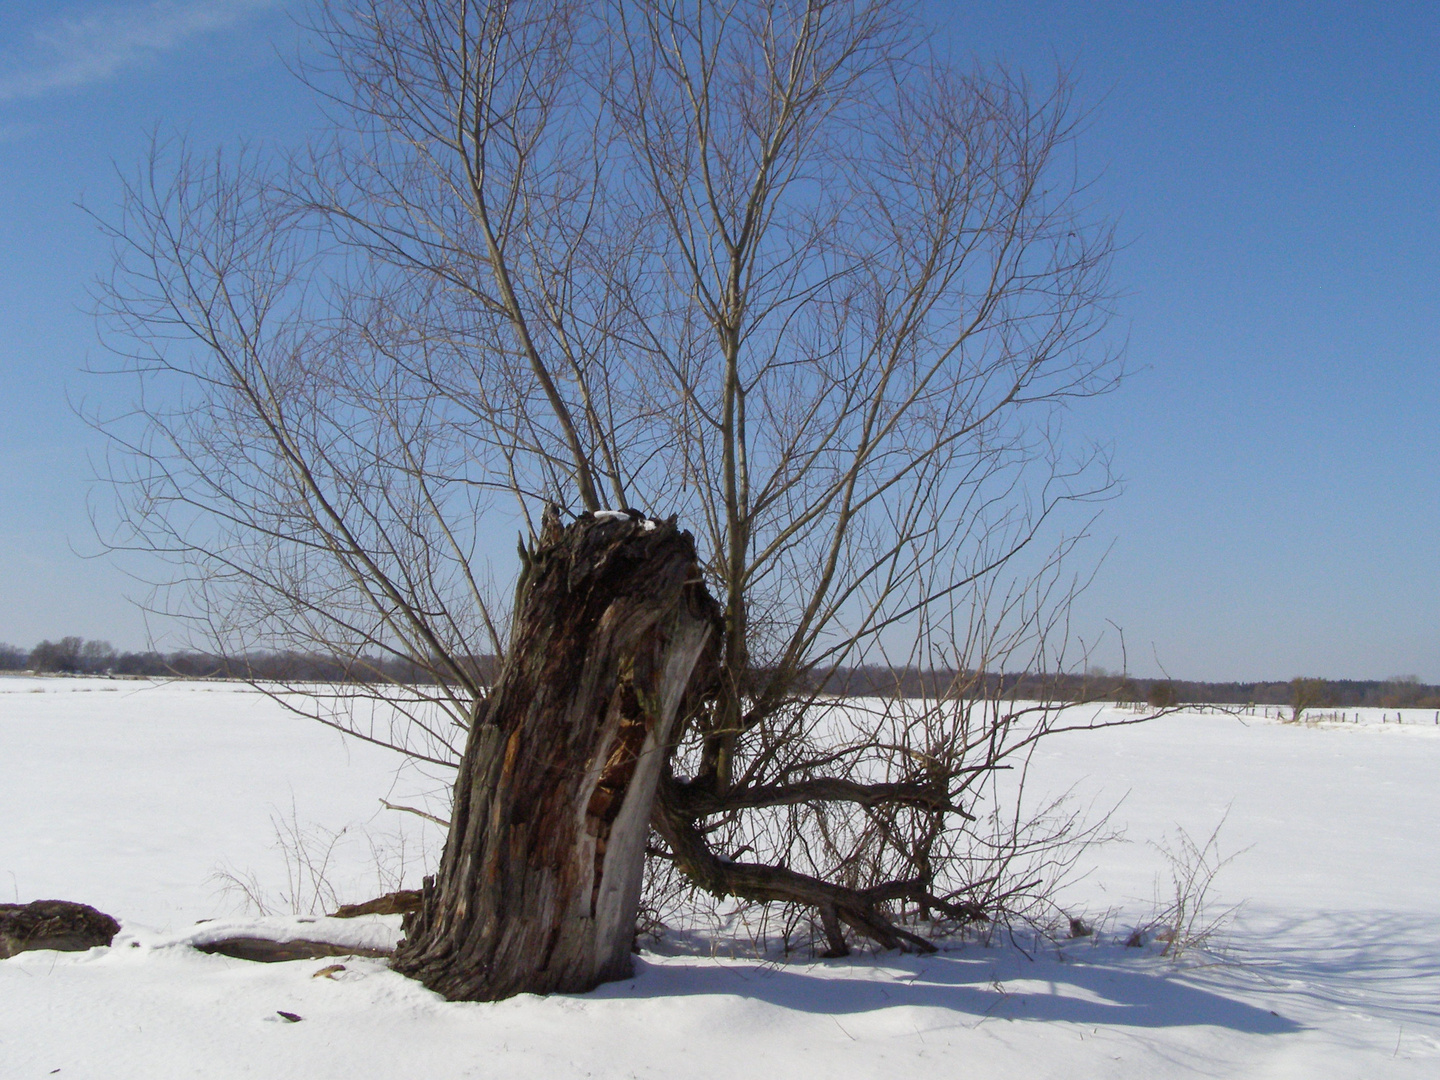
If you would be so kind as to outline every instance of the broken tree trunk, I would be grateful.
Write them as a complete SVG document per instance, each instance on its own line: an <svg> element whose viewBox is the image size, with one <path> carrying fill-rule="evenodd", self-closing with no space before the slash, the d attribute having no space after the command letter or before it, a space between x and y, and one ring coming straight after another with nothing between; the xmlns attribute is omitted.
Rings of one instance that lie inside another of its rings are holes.
<svg viewBox="0 0 1440 1080"><path fill-rule="evenodd" d="M549 522L521 580L509 652L497 683L472 727L455 788L453 817L439 872L423 884L421 907L408 921L392 967L452 1000L493 1000L524 992L582 992L631 972L631 949L643 875L644 855L657 780L672 750L678 717L713 679L720 610L704 587L691 536L670 523L605 512L585 515L564 530Z"/></svg>

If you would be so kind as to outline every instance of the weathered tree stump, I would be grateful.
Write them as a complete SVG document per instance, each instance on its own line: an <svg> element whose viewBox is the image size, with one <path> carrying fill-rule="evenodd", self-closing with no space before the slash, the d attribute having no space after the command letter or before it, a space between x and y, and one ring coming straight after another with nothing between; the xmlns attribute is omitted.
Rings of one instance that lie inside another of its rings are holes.
<svg viewBox="0 0 1440 1080"><path fill-rule="evenodd" d="M113 918L88 905L60 900L39 900L26 904L0 904L0 960L25 951L40 950L81 951L100 946L109 946L120 929L119 923Z"/></svg>
<svg viewBox="0 0 1440 1080"><path fill-rule="evenodd" d="M718 607L705 589L690 534L640 515L587 514L565 529L550 520L520 582L509 653L495 687L474 722L456 783L451 827L438 875L425 880L421 908L410 916L392 967L452 1000L493 1000L524 992L582 992L632 972L631 951L654 793L683 707L712 680L720 628Z"/></svg>

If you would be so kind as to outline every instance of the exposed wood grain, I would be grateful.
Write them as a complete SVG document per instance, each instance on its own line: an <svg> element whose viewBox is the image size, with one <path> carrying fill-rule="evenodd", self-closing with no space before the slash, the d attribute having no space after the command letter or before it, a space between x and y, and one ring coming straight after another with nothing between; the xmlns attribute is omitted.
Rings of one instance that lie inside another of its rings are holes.
<svg viewBox="0 0 1440 1080"><path fill-rule="evenodd" d="M456 784L451 828L439 872L425 882L420 910L410 916L393 967L452 1000L492 1000L523 992L579 992L630 973L633 936L655 789L672 748L672 731L688 694L710 681L720 629L718 607L703 585L691 536L670 522L649 522L638 515L586 514L565 529L550 527L526 560L507 659L493 692L474 723Z"/></svg>

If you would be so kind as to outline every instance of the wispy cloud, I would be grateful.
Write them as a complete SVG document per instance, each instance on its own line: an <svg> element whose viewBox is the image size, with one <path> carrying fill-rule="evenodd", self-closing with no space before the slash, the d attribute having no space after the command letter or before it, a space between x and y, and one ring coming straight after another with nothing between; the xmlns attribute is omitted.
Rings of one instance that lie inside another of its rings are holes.
<svg viewBox="0 0 1440 1080"><path fill-rule="evenodd" d="M167 52L198 36L229 28L260 11L276 6L284 0L153 0L123 5L111 3L37 21L21 34L15 45L0 54L0 102L37 97L106 80L128 68Z"/></svg>

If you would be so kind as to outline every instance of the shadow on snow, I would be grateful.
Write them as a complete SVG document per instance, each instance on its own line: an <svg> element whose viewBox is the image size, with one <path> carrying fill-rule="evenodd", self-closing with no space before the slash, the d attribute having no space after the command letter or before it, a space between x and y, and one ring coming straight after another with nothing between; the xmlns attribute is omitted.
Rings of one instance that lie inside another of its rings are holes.
<svg viewBox="0 0 1440 1080"><path fill-rule="evenodd" d="M1062 1021L1083 1025L1115 1025L1146 1028L1210 1025L1250 1034L1280 1034L1298 1031L1301 1026L1272 1012L1152 970L1134 970L1119 961L1023 959L1007 951L999 956L969 956L952 953L932 956L822 962L814 966L778 966L760 962L654 963L638 960L636 979L602 986L591 996L615 999L695 995L739 996L802 1012L837 1015L871 1012L898 1007L942 1009L983 1019Z"/></svg>
<svg viewBox="0 0 1440 1080"><path fill-rule="evenodd" d="M1267 915L1254 913L1246 919L1249 929L1229 951L1243 977L1280 995L1303 997L1326 1006L1383 1017L1397 1023L1435 1025L1440 1015L1440 917L1404 912L1369 911Z"/></svg>

